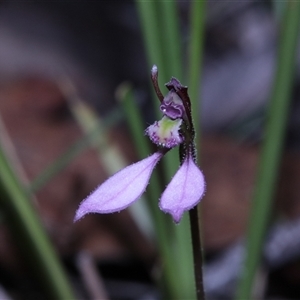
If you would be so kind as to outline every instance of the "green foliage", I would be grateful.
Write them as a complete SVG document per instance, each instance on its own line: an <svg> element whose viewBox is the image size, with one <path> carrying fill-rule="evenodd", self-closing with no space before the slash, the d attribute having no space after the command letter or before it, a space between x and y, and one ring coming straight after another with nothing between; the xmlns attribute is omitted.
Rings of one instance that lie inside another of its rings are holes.
<svg viewBox="0 0 300 300"><path fill-rule="evenodd" d="M259 263L262 251L264 238L267 228L272 210L272 200L276 191L276 181L278 177L278 171L283 145L291 97L292 86L295 70L296 47L299 35L300 9L300 2L296 1L287 1L281 25L281 30L278 55L276 76L274 81L265 129L265 138L262 147L258 173L248 231L247 247L246 250L247 255L241 282L238 288L237 299L250 299L253 297L252 292L253 282Z"/></svg>
<svg viewBox="0 0 300 300"><path fill-rule="evenodd" d="M64 271L60 263L44 229L32 205L32 200L12 168L12 165L4 151L0 142L0 204L5 213L5 219L13 233L24 257L25 261L31 265L31 268L38 281L45 292L45 298L62 300L75 298L70 287Z"/></svg>

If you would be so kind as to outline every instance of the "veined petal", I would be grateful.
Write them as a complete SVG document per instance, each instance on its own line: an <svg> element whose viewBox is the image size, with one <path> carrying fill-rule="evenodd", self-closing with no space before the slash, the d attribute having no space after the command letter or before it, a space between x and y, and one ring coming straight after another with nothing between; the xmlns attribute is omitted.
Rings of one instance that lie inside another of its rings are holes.
<svg viewBox="0 0 300 300"><path fill-rule="evenodd" d="M159 205L161 210L172 215L173 219L175 223L179 223L184 212L194 207L200 201L204 194L205 190L205 182L204 177L202 173L198 167L193 161L191 155L187 155L185 160L169 184L166 188L161 197Z"/></svg>
<svg viewBox="0 0 300 300"><path fill-rule="evenodd" d="M121 170L107 180L102 184L84 200L81 203L76 213L74 221L81 219L85 215L89 213L112 213L124 209L137 200L138 200L147 187L152 171L162 156L164 154L157 152L150 156Z"/></svg>

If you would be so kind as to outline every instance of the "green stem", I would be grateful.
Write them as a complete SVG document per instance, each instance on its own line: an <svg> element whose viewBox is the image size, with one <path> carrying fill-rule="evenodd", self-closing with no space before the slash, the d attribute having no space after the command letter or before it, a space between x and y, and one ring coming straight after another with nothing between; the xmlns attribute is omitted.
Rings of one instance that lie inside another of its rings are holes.
<svg viewBox="0 0 300 300"><path fill-rule="evenodd" d="M168 80L166 64L164 57L163 50L161 46L161 39L160 35L161 29L161 25L158 21L158 6L161 3L154 1L149 1L135 0L137 7L143 34L144 38L145 49L147 57L149 68L149 72L154 64L158 66L160 75L159 77L160 85L164 84Z"/></svg>
<svg viewBox="0 0 300 300"><path fill-rule="evenodd" d="M196 136L196 146L199 147L200 143L200 116L200 87L202 64L203 57L204 39L205 20L206 2L205 0L201 1L193 1L191 4L191 8L190 13L191 17L190 34L188 50L188 57L189 61L188 66L188 80L189 94L191 101L193 122L195 127L195 131L199 133Z"/></svg>
<svg viewBox="0 0 300 300"><path fill-rule="evenodd" d="M177 6L177 2L173 0L171 1L161 1L159 6L161 13L160 17L164 22L160 24L161 26L161 47L163 52L164 50L164 55L166 63L166 73L178 78L183 78L182 65L182 51L181 49L182 41L179 28L179 20Z"/></svg>
<svg viewBox="0 0 300 300"><path fill-rule="evenodd" d="M14 173L0 144L0 190L1 194L0 201L0 205L4 208L5 214L5 221L9 223L10 228L25 257L38 281L40 282L44 289L46 299L75 299L63 269L46 234L38 217L31 203L31 199L17 177Z"/></svg>
<svg viewBox="0 0 300 300"><path fill-rule="evenodd" d="M247 250L247 254L242 279L238 287L237 295L236 299L252 299L251 293L253 282L262 252L263 242L269 220L271 210L272 200L275 190L279 164L284 141L284 137L291 98L291 93L295 68L295 58L297 42L299 35L300 9L300 1L288 1L287 3L284 17L282 21L281 33L279 43L279 48L277 69L265 131L265 140L263 144L257 180L257 184L255 188L254 199L250 219L251 222L248 229Z"/></svg>
<svg viewBox="0 0 300 300"><path fill-rule="evenodd" d="M201 241L200 220L201 222L199 215L198 207L195 207L189 211L190 220L191 232L193 249L194 267L195 278L196 286L196 292L197 300L204 300L205 298L204 288L203 283L203 274L202 270L203 266L203 262Z"/></svg>

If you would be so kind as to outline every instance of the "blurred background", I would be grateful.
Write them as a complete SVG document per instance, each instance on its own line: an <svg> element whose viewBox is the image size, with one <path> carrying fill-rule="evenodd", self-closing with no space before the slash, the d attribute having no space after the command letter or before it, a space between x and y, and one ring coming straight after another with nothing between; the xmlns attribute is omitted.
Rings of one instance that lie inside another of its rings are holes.
<svg viewBox="0 0 300 300"><path fill-rule="evenodd" d="M147 217L136 219L140 209L109 215L91 215L73 225L73 217L80 202L99 184L118 169L138 159L137 151L116 97L118 86L126 81L133 86L143 118L145 128L154 121L154 111L151 104L150 68L147 62L142 32L135 1L0 1L0 139L14 169L23 182L34 194L32 202L45 229L65 269L77 299L162 299L162 295L155 282L160 270L156 247L151 237L153 233ZM245 233L257 167L260 145L264 138L263 131L266 110L274 77L281 6L271 1L207 1L204 51L201 87L201 116L202 134L200 166L206 176L207 190L202 209L203 241L205 252L204 283L208 299L232 299L243 262ZM274 221L264 242L263 261L255 289L257 299L300 299L300 198L298 190L300 182L300 141L299 54L298 50L292 105L289 116L287 133L272 214ZM8 220L5 210L0 208L0 299L41 299L45 297L32 269L34 265L24 258L25 244L20 244L12 228L14 220ZM100 134L101 156L86 140L82 141L83 137L93 126L96 118L105 128L105 134ZM188 41L189 1L179 1L180 25L184 48ZM184 78L177 78L184 84Z"/></svg>

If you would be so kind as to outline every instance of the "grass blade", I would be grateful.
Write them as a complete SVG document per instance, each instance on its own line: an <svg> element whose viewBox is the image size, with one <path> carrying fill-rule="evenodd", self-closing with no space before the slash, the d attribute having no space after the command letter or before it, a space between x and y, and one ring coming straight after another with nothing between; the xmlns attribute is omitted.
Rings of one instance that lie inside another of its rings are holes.
<svg viewBox="0 0 300 300"><path fill-rule="evenodd" d="M300 1L287 1L286 6L285 14L282 22L278 58L277 69L265 131L265 140L263 144L258 173L257 183L255 189L253 205L250 220L247 243L247 255L242 279L238 288L237 299L252 299L251 291L254 279L261 255L264 237L269 220L275 188L276 180L278 176L278 169L284 140L284 136L291 97L291 93L295 68L295 58L297 42L299 35L300 9Z"/></svg>
<svg viewBox="0 0 300 300"><path fill-rule="evenodd" d="M63 269L48 238L36 213L31 203L30 197L26 190L13 171L0 142L0 193L1 191L0 204L4 208L5 220L8 224L27 261L30 265L33 272L39 282L44 289L45 294L45 298L62 300L69 299L75 299Z"/></svg>

